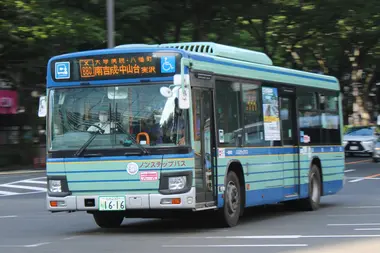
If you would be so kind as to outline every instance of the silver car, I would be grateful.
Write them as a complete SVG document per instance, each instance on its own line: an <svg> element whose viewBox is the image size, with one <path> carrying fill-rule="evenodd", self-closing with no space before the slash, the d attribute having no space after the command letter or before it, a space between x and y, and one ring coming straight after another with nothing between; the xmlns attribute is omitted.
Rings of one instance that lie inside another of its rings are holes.
<svg viewBox="0 0 380 253"><path fill-rule="evenodd" d="M370 126L365 127L354 127L350 128L343 138L343 144L345 148L345 153L349 156L355 154L367 154L372 156L375 150L375 146L377 142L378 136L376 131L376 127Z"/></svg>

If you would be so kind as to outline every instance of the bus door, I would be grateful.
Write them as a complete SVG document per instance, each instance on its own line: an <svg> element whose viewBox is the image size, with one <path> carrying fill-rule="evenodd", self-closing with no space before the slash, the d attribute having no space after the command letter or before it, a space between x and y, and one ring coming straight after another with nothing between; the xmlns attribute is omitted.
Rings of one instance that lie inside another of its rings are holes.
<svg viewBox="0 0 380 253"><path fill-rule="evenodd" d="M214 176L216 172L215 145L215 136L213 110L213 92L212 88L192 87L193 117L194 144L195 158L195 171L196 197L196 202L199 203L210 203L210 205L214 205L215 197L215 180Z"/></svg>
<svg viewBox="0 0 380 253"><path fill-rule="evenodd" d="M295 90L290 88L283 88L280 92L280 108L281 130L281 136L284 152L283 166L284 178L284 200L291 198L297 197L299 193L299 185L300 179L299 164L300 158L298 145L297 116L296 97Z"/></svg>

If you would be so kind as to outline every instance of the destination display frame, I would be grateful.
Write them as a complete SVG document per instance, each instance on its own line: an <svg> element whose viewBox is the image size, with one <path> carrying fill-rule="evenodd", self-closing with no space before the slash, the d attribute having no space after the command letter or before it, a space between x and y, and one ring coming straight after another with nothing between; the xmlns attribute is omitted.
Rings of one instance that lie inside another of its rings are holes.
<svg viewBox="0 0 380 253"><path fill-rule="evenodd" d="M169 77L174 75L180 73L180 62L182 55L176 52L134 52L132 53L104 54L98 55L91 55L80 57L63 58L52 61L50 66L52 79L56 82L73 82L77 81L81 82L128 79L146 78Z"/></svg>

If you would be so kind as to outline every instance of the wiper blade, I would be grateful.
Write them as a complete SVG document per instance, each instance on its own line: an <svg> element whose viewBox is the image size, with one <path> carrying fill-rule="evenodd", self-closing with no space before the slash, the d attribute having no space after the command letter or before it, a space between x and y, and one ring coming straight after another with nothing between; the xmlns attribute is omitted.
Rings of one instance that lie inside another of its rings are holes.
<svg viewBox="0 0 380 253"><path fill-rule="evenodd" d="M121 126L119 125L118 127L121 129L124 134L128 135L129 139L131 139L134 144L142 151L144 155L150 155L150 153L147 149L137 142L137 140L128 132Z"/></svg>
<svg viewBox="0 0 380 253"><path fill-rule="evenodd" d="M100 130L95 132L94 132L92 136L80 147L74 155L75 156L77 157L82 156L82 155L87 147L88 147L98 134L102 132Z"/></svg>

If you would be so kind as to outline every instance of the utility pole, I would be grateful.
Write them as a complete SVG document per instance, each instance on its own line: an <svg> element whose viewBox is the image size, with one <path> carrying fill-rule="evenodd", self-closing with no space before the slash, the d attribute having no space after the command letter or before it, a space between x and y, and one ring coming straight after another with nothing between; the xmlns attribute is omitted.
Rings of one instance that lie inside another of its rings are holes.
<svg viewBox="0 0 380 253"><path fill-rule="evenodd" d="M107 0L107 34L108 48L112 48L115 46L114 39L114 0Z"/></svg>

